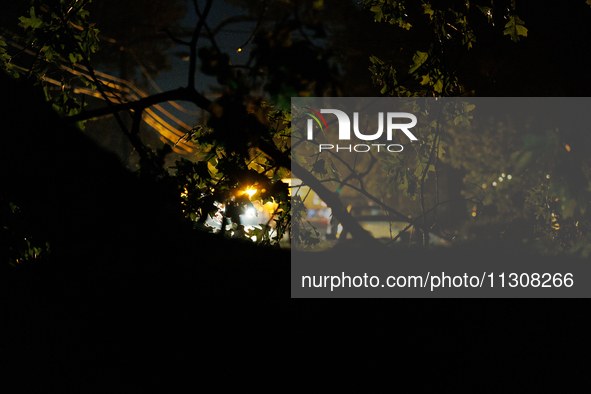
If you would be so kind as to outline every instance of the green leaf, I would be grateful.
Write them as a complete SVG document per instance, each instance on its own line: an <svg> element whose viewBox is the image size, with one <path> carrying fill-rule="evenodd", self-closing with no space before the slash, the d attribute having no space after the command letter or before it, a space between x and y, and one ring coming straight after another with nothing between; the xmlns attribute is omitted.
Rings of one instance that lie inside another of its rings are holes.
<svg viewBox="0 0 591 394"><path fill-rule="evenodd" d="M443 89L443 79L438 79L436 83L433 86L434 90L438 93L442 93Z"/></svg>
<svg viewBox="0 0 591 394"><path fill-rule="evenodd" d="M0 36L0 67L2 67L6 69L8 69L8 62L9 62L11 58L7 53L5 47L6 47L6 43Z"/></svg>
<svg viewBox="0 0 591 394"><path fill-rule="evenodd" d="M414 176L418 179L422 178L422 176L424 169L424 164L423 166L421 162L421 165L419 165L416 167L414 172Z"/></svg>
<svg viewBox="0 0 591 394"><path fill-rule="evenodd" d="M474 41L475 43L476 41L475 35L471 32L473 31L469 31L465 33L464 34L462 41L462 44L467 46L468 49L471 49L473 45Z"/></svg>
<svg viewBox="0 0 591 394"><path fill-rule="evenodd" d="M489 23L493 22L492 21L492 8L484 6L477 6L480 11L487 17Z"/></svg>
<svg viewBox="0 0 591 394"><path fill-rule="evenodd" d="M314 163L312 168L311 172L316 173L320 175L324 175L327 174L326 166L326 162L324 159L320 159Z"/></svg>
<svg viewBox="0 0 591 394"><path fill-rule="evenodd" d="M504 35L509 35L514 42L519 41L519 36L527 36L527 28L524 27L524 23L519 17L515 15L510 15L509 20L505 26Z"/></svg>
<svg viewBox="0 0 591 394"><path fill-rule="evenodd" d="M428 4L423 4L422 6L424 14L425 14L429 15L430 19L433 19L434 12L432 8L431 9L431 5L427 3Z"/></svg>
<svg viewBox="0 0 591 394"><path fill-rule="evenodd" d="M470 125L470 119L472 119L474 117L465 113L461 113L461 114L455 117L454 119L454 123L455 125L459 124L466 125Z"/></svg>
<svg viewBox="0 0 591 394"><path fill-rule="evenodd" d="M19 17L20 23L19 25L25 29L31 28L32 29L36 29L40 28L43 24L43 21L35 15L35 11L34 7L31 7L30 12L30 18L27 18L23 16Z"/></svg>
<svg viewBox="0 0 591 394"><path fill-rule="evenodd" d="M370 56L370 62L375 65L382 65L385 63L381 60L376 56Z"/></svg>
<svg viewBox="0 0 591 394"><path fill-rule="evenodd" d="M70 53L69 55L69 59L71 62L72 63L76 63L79 59L80 56L78 54L74 53Z"/></svg>
<svg viewBox="0 0 591 394"><path fill-rule="evenodd" d="M370 9L374 14L374 20L377 22L381 22L384 17L383 11L382 10L382 6L377 5L370 8Z"/></svg>
<svg viewBox="0 0 591 394"><path fill-rule="evenodd" d="M412 74L424 64L428 58L428 53L426 52L417 51L413 57L413 64L409 71Z"/></svg>

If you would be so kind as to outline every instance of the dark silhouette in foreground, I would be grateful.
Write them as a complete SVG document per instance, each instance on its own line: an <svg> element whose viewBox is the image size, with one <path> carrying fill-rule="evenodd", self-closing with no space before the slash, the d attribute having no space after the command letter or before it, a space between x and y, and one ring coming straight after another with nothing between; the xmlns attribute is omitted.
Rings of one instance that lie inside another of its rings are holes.
<svg viewBox="0 0 591 394"><path fill-rule="evenodd" d="M2 201L15 203L27 217L26 232L36 240L50 242L50 253L42 259L11 267L4 260L0 271L3 357L9 362L13 376L25 386L44 387L63 386L87 392L124 388L129 369L143 371L129 383L133 387L194 376L197 361L219 347L231 346L234 331L247 319L258 318L287 309L289 251L261 248L247 242L234 242L215 235L196 232L174 209L178 192L164 183L141 179L124 168L115 156L97 146L79 130L62 122L35 89L1 75L0 107L2 122L0 145L0 190Z"/></svg>

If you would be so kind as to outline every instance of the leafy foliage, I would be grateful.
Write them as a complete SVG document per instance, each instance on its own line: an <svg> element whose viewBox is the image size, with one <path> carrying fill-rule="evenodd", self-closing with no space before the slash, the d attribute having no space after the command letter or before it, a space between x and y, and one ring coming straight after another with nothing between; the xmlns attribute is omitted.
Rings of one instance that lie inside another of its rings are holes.
<svg viewBox="0 0 591 394"><path fill-rule="evenodd" d="M413 26L407 21L407 16L405 12L405 1L381 0L369 0L364 2L364 6L370 9L370 11L374 13L375 22L386 22L408 30Z"/></svg>
<svg viewBox="0 0 591 394"><path fill-rule="evenodd" d="M494 28L493 10L497 18L494 2L481 2L485 4L465 1L424 2L420 7L408 6L406 1L377 0L366 0L361 3L373 13L376 22L386 22L397 25L406 30L417 30L416 34L425 34L430 44L414 51L405 70L395 69L391 61L379 59L373 55L370 59L372 65L370 69L374 83L382 87L381 93L390 96L441 96L461 94L462 87L459 83L452 63L476 45L477 31L484 30L481 23L482 17L486 17L486 23L490 28ZM514 3L511 7L499 12L505 12L504 16L507 20L503 34L509 36L514 41L518 41L520 36L527 36L527 29L524 22L514 12Z"/></svg>
<svg viewBox="0 0 591 394"><path fill-rule="evenodd" d="M10 57L7 52L6 49L6 43L0 36L0 66L1 64L3 68L7 73L10 69L10 64L9 66Z"/></svg>
<svg viewBox="0 0 591 394"><path fill-rule="evenodd" d="M201 148L201 159L195 163L183 158L176 163L175 179L181 192L183 214L195 223L195 227L212 232L216 229L212 224L217 222L220 231L236 238L244 239L254 237L257 243L263 245L278 245L282 238L291 228L291 210L287 184L281 181L289 175L286 169L277 167L270 159L259 153L246 162L240 152L227 150L228 143L220 139L220 135L212 128L197 127L186 136ZM267 118L275 124L270 129L270 138L275 140L278 145L286 147L289 137L289 114L283 110L273 111L264 104L268 111ZM257 203L263 213L263 207L272 207L273 212L264 226L246 230L239 217L250 208L254 210L253 202Z"/></svg>
<svg viewBox="0 0 591 394"><path fill-rule="evenodd" d="M42 85L47 99L53 102L54 108L63 116L70 116L81 112L84 104L79 102L72 94L72 82L67 80L70 74L64 71L64 67L72 68L78 63L88 61L91 55L98 50L98 30L88 20L89 13L83 8L89 1L81 1L55 0L53 1L35 1L28 14L19 18L19 26L25 31L26 47L35 51L35 57L27 70L17 67L6 54L0 60L4 60L5 67L16 77L25 76L34 76L38 84ZM57 94L51 93L45 81L46 77L61 81L61 88ZM94 82L81 75L77 79L88 86L92 86Z"/></svg>
<svg viewBox="0 0 591 394"><path fill-rule="evenodd" d="M30 231L29 224L33 219L13 203L5 201L0 195L0 260L3 264L6 262L12 266L29 263L41 259L50 253L50 243L39 241Z"/></svg>
<svg viewBox="0 0 591 394"><path fill-rule="evenodd" d="M530 238L551 239L565 252L589 255L586 243L588 231L589 163L566 154L577 145L587 146L588 141L553 132L551 127L528 133L517 132L510 124L489 125L481 133L465 134L466 127L474 125L473 105L459 99L429 109L423 97L458 96L467 94L457 71L460 60L473 53L486 35L494 34L510 46L529 34L525 23L517 14L514 1L507 5L499 1L448 1L415 3L389 0L365 0L362 4L377 22L400 30L402 39L412 38L403 50L394 41L389 55L370 56L371 79L383 95L415 98L413 110L426 114L428 122L419 126L419 141L408 155L390 155L376 167L377 158L368 155L351 167L316 149L319 141L303 142L304 135L292 135L308 148L307 156L294 156L293 161L324 182L336 182L337 195L353 185L385 209L392 209L383 201L396 201L404 215L421 218L412 225L426 234L437 223L445 233L439 215L446 210L440 197L439 177L457 170L463 178L462 203L467 206L453 214L471 220L461 231L470 234L476 222L502 227L518 218L534 229ZM200 47L186 42L203 75L216 77L222 97L212 103L199 97L198 106L210 112L209 119L180 139L190 141L198 147L197 156L177 161L172 175L163 166L166 149L143 152L140 174L170 186L179 211L198 228L242 239L254 239L261 245L277 245L283 234L292 231L292 220L300 224L294 237L299 243L321 247L318 231L305 219L303 203L296 198L291 207L287 185L280 181L289 175L284 159L289 158L291 118L286 110L290 96L339 95L338 72L332 52L323 47L325 35L318 13L328 2L305 1L300 9L296 2L286 1L273 4L235 0L250 8L257 25L241 51L252 44L248 63L234 66L215 40L215 30L205 24L191 33ZM24 70L16 68L0 39L0 60L4 68L20 75L36 76L42 85L44 78L62 78L62 90L47 96L62 115L77 118L84 106L77 101L61 67L90 62L98 47L98 32L84 8L89 2L39 1L19 21L27 33L28 47L37 51L36 61ZM242 218L244 211L266 205L274 207L265 225L247 230ZM504 175L511 171L527 192L515 189ZM385 175L377 181L368 181L367 175L378 168ZM135 134L127 132L137 150L145 148ZM96 80L81 79L91 89L102 90ZM130 107L133 116L148 107ZM185 92L198 96L192 85Z"/></svg>
<svg viewBox="0 0 591 394"><path fill-rule="evenodd" d="M439 202L436 186L428 189L423 179L428 179L430 173L450 165L465 173L463 196L475 203L471 216L478 219L480 226L501 226L497 234L506 239L508 232L501 230L520 221L528 223L528 229L515 237L536 245L539 251L551 253L559 251L585 256L589 255L587 204L590 198L591 184L588 160L570 154L573 140L578 140L584 146L589 146L589 140L573 134L574 130L558 133L547 125L539 127L546 131L527 134L517 132L512 124L498 124L487 127L485 133L468 133L462 128L472 125L474 106L461 102L453 109L444 109L438 119L421 131L421 143L413 155L393 156L386 159L383 167L388 175L388 196L401 193L412 201L424 193ZM515 42L528 35L525 23L516 13L515 2L511 2L507 7L495 6L498 2L423 2L420 12L417 8L406 8L408 2L377 1L368 0L362 3L373 14L376 22L400 23L404 29L421 29L422 33L431 37L430 46L417 48L407 60L408 69L396 67L400 62L394 58L386 60L372 55L369 68L374 83L380 87L382 94L390 96L452 96L464 93L461 82L457 77L453 64L477 44L478 32L484 32L481 21L483 16L490 29L495 30L494 24L502 21L502 33ZM429 155L444 145L449 152L438 156L425 172ZM468 221L463 231L467 235L474 232L475 221ZM472 200L474 185L481 189L479 198ZM436 124L442 128L438 138L434 137ZM517 178L520 188L514 187ZM526 127L536 127L530 122ZM422 207L423 216L427 209Z"/></svg>
<svg viewBox="0 0 591 394"><path fill-rule="evenodd" d="M178 211L198 229L222 234L228 237L251 240L260 245L278 245L291 228L291 208L288 185L281 181L289 176L289 167L278 163L277 159L257 149L258 145L265 144L275 155L279 154L288 159L290 124L290 113L282 109L276 110L260 99L254 100L247 110L243 100L261 83L259 69L268 74L265 85L274 97L296 89L326 88L316 81L324 80L322 76L305 74L285 61L279 62L265 51L276 50L291 58L303 55L317 58L317 51L303 40L294 41L289 37L294 27L284 29L280 37L264 34L260 37L273 38L276 48L267 47L252 51L257 69L247 76L235 68L230 68L227 54L221 52L211 36L212 46L203 45L195 51L201 61L201 71L206 75L215 76L226 92L217 102L212 104L212 115L205 126L197 126L179 140L191 141L197 148L196 157L178 159L172 173L164 168L164 157L171 149L167 146L155 152L145 146L133 131L138 129L135 119L130 132L121 121L123 130L141 154L139 177L159 183L168 194L173 193L175 197L167 196L168 200L177 204ZM72 2L62 0L54 2L36 1L28 14L20 19L20 26L25 30L30 46L38 50L38 57L28 70L19 70L19 76L34 76L42 86L45 79L59 74L64 67L72 67L81 61L91 73L90 56L98 50L98 30L89 22L88 13L84 7L89 1ZM54 98L46 87L46 96L61 115L67 117L81 115L82 105L76 99L67 81L63 78L62 89ZM266 216L261 225L247 227L243 222L245 212ZM109 99L103 92L110 88L94 79L83 81ZM2 52L3 65L7 66L13 58ZM266 46L268 39L256 38L257 47ZM314 67L301 71L314 73L318 70ZM281 74L285 64L290 67L289 72ZM325 58L317 64L329 64ZM141 114L141 110L135 109L132 113Z"/></svg>
<svg viewBox="0 0 591 394"><path fill-rule="evenodd" d="M510 15L508 21L505 26L504 34L510 36L512 40L516 42L519 41L519 36L527 36L527 28L524 27L524 23L518 16L514 15Z"/></svg>

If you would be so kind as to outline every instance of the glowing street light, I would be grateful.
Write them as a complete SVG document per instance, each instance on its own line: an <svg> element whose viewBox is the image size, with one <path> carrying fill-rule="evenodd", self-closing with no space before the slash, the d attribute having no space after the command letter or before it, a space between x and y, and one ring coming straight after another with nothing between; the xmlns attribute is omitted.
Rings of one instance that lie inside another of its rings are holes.
<svg viewBox="0 0 591 394"><path fill-rule="evenodd" d="M247 194L249 195L249 198L253 198L252 197L257 191L257 189L254 189L249 187L248 189L247 189L242 193Z"/></svg>

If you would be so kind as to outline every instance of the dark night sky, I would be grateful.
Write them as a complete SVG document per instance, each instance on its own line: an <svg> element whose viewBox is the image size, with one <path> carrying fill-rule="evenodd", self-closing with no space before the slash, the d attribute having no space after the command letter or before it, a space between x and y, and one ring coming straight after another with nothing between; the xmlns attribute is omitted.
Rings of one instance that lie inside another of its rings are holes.
<svg viewBox="0 0 591 394"><path fill-rule="evenodd" d="M221 50L229 54L233 64L239 64L248 61L248 49L238 54L236 51L248 38L254 28L255 24L247 22L228 26L217 35L217 42ZM175 47L169 51L170 60L172 68L168 71L160 73L156 80L157 84L164 90L174 89L187 84L188 61L182 59L174 54L185 49L181 47ZM207 20L209 25L212 29L225 19L232 16L244 14L244 11L229 4L224 1L218 1L213 4ZM197 89L203 92L207 92L208 86L217 84L215 78L202 75L198 71L197 84ZM182 26L189 29L193 29L196 25L198 19L192 5L189 5L189 9L185 18L182 23ZM201 36L200 43L206 45L210 42Z"/></svg>

